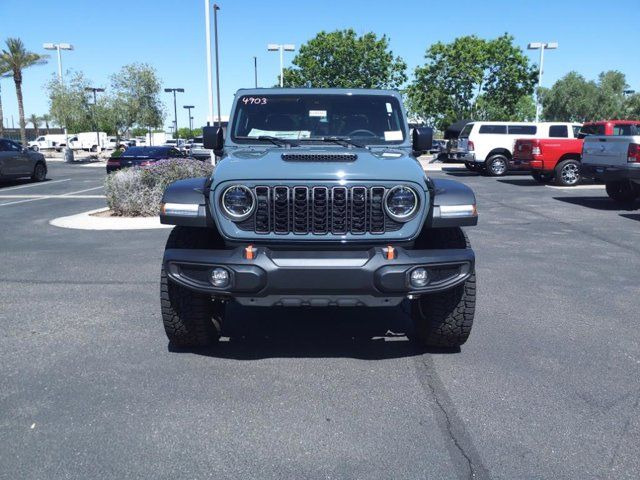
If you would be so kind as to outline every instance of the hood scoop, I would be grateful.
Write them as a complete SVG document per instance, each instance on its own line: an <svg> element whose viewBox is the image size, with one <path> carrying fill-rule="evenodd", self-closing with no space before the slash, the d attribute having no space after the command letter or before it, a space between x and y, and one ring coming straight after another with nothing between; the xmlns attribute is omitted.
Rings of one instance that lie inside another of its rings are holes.
<svg viewBox="0 0 640 480"><path fill-rule="evenodd" d="M358 158L357 154L345 153L340 154L332 153L282 153L281 158L286 161L301 162L353 162Z"/></svg>

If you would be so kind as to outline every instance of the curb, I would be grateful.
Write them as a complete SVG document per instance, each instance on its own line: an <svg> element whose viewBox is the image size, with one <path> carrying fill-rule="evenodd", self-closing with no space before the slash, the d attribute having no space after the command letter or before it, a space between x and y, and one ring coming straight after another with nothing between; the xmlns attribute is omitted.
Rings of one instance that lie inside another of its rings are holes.
<svg viewBox="0 0 640 480"><path fill-rule="evenodd" d="M69 216L55 218L49 221L50 225L62 228L85 230L138 230L161 229L173 228L173 225L162 225L158 216L154 217L100 217L92 216L91 214L107 211L109 209L105 207Z"/></svg>

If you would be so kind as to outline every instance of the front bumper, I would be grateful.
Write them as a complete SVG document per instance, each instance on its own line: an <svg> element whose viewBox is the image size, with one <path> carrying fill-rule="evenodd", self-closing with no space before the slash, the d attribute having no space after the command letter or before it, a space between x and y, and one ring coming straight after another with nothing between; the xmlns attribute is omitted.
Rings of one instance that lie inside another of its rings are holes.
<svg viewBox="0 0 640 480"><path fill-rule="evenodd" d="M640 164L632 164L621 166L590 164L583 164L581 166L581 174L583 177L606 182L610 181L631 180L640 183Z"/></svg>
<svg viewBox="0 0 640 480"><path fill-rule="evenodd" d="M394 259L387 259L386 248L374 247L367 250L315 251L285 251L259 247L252 249L254 259L246 259L246 249L241 247L230 250L208 250L166 249L164 257L164 266L170 280L188 289L213 295L233 297L241 304L255 306L396 306L407 296L444 291L463 283L474 270L475 257L472 249L414 250L395 248ZM429 274L429 281L425 287L415 289L410 283L410 273L417 267L425 267ZM213 268L225 268L229 274L229 284L224 287L215 287L209 279Z"/></svg>

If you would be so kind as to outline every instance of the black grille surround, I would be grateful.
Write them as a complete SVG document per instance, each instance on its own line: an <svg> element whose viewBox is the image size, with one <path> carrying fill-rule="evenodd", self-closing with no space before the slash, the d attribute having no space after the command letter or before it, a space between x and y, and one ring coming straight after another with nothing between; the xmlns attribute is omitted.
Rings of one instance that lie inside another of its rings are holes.
<svg viewBox="0 0 640 480"><path fill-rule="evenodd" d="M321 185L299 186L271 185L252 187L256 200L256 207L251 217L244 221L234 224L241 230L266 235L271 233L284 235L289 234L321 236L326 235L347 235L382 234L399 230L404 224L390 218L384 211L384 198L390 187L376 186L371 187L359 186L329 186Z"/></svg>
<svg viewBox="0 0 640 480"><path fill-rule="evenodd" d="M313 162L352 162L358 159L357 154L315 153L317 154L295 153L282 153L281 158L286 161Z"/></svg>

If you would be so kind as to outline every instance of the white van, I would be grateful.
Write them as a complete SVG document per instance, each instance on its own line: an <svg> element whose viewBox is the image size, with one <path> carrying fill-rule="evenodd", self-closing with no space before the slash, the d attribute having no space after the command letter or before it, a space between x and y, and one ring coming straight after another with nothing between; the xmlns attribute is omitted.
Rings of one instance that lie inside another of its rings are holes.
<svg viewBox="0 0 640 480"><path fill-rule="evenodd" d="M42 149L59 149L66 146L66 136L63 134L45 134L37 137L34 141L28 142L28 147L34 151L38 151Z"/></svg>
<svg viewBox="0 0 640 480"><path fill-rule="evenodd" d="M465 166L471 171L484 172L492 176L501 176L507 173L510 160L512 156L514 144L517 139L525 138L576 138L582 125L568 122L542 122L538 123L522 122L498 122L479 121L468 123L461 131L456 143L450 150L450 155L465 162Z"/></svg>
<svg viewBox="0 0 640 480"><path fill-rule="evenodd" d="M101 150L107 149L109 145L107 134L104 132L81 132L72 136L73 138L70 137L69 146L75 150L82 150L95 152Z"/></svg>

